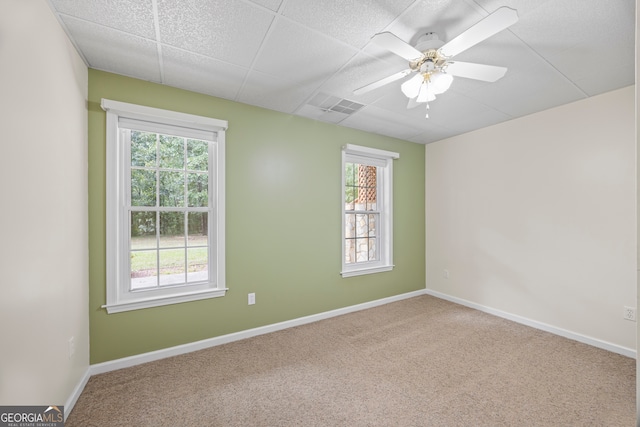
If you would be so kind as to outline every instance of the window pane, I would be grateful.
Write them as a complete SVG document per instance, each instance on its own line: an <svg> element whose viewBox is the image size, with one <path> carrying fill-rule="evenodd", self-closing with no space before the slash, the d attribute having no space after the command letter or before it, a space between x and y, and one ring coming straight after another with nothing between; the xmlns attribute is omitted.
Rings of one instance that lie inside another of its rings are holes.
<svg viewBox="0 0 640 427"><path fill-rule="evenodd" d="M355 201L358 194L358 190L356 186L355 172L357 165L350 163L345 163L345 210L353 210L355 207Z"/></svg>
<svg viewBox="0 0 640 427"><path fill-rule="evenodd" d="M368 256L369 252L368 238L356 239L356 262L365 262L369 260Z"/></svg>
<svg viewBox="0 0 640 427"><path fill-rule="evenodd" d="M376 189L368 189L367 194L366 210L369 211L376 211L377 209L376 196Z"/></svg>
<svg viewBox="0 0 640 427"><path fill-rule="evenodd" d="M190 173L188 176L188 200L189 206L196 207L204 207L208 206L208 174L202 174Z"/></svg>
<svg viewBox="0 0 640 427"><path fill-rule="evenodd" d="M355 205L353 197L352 196L349 200L349 194L345 194L346 199L345 206L345 210L348 211L352 211L355 209ZM349 188L347 188L346 191L346 193L350 192L349 191Z"/></svg>
<svg viewBox="0 0 640 427"><path fill-rule="evenodd" d="M187 250L188 271L187 276L187 281L190 282L208 281L208 248L204 247L202 248L191 248Z"/></svg>
<svg viewBox="0 0 640 427"><path fill-rule="evenodd" d="M371 237L376 237L377 233L376 231L377 215L371 214L369 216L368 232L368 236Z"/></svg>
<svg viewBox="0 0 640 427"><path fill-rule="evenodd" d="M156 148L157 134L137 131L131 131L131 165L141 167L156 167Z"/></svg>
<svg viewBox="0 0 640 427"><path fill-rule="evenodd" d="M185 283L185 249L169 249L165 250L159 250L159 257L160 261L159 270L160 273L159 282L160 286Z"/></svg>
<svg viewBox="0 0 640 427"><path fill-rule="evenodd" d="M369 232L368 225L368 215L363 214L360 214L356 215L356 237L367 237Z"/></svg>
<svg viewBox="0 0 640 427"><path fill-rule="evenodd" d="M159 190L160 200L160 206L169 207L180 207L184 206L184 173L180 172L170 172L160 171L160 186Z"/></svg>
<svg viewBox="0 0 640 427"><path fill-rule="evenodd" d="M157 247L156 236L156 212L131 212L131 249L154 249Z"/></svg>
<svg viewBox="0 0 640 427"><path fill-rule="evenodd" d="M355 239L345 239L345 263L347 264L354 263L356 262L355 255Z"/></svg>
<svg viewBox="0 0 640 427"><path fill-rule="evenodd" d="M133 290L157 286L157 251L153 250L149 251L134 251L130 253L131 273L131 290Z"/></svg>
<svg viewBox="0 0 640 427"><path fill-rule="evenodd" d="M164 248L171 247L185 247L184 213L182 212L160 212L160 226L159 224L160 233L159 245Z"/></svg>
<svg viewBox="0 0 640 427"><path fill-rule="evenodd" d="M184 138L164 135L160 135L160 145L159 147L160 157L159 168L184 169Z"/></svg>
<svg viewBox="0 0 640 427"><path fill-rule="evenodd" d="M376 209L377 196L377 189L376 166L362 166L361 164L360 169L361 176L360 177L360 186L364 187L362 190L363 195L362 199L362 203L365 203L366 207L368 211Z"/></svg>
<svg viewBox="0 0 640 427"><path fill-rule="evenodd" d="M345 214L345 238L351 238L355 237L355 231L356 215L352 214Z"/></svg>
<svg viewBox="0 0 640 427"><path fill-rule="evenodd" d="M188 246L208 246L208 214L205 212L192 212L188 214Z"/></svg>
<svg viewBox="0 0 640 427"><path fill-rule="evenodd" d="M376 193L377 189L377 180L376 167L358 164L357 167L357 174L358 196L356 199L356 209L361 210L376 210L376 201L377 197Z"/></svg>
<svg viewBox="0 0 640 427"><path fill-rule="evenodd" d="M131 171L131 206L156 206L156 174L155 170L143 170L135 169Z"/></svg>
<svg viewBox="0 0 640 427"><path fill-rule="evenodd" d="M208 144L206 141L192 140L187 140L187 169L191 170L206 171L208 170Z"/></svg>
<svg viewBox="0 0 640 427"><path fill-rule="evenodd" d="M376 242L377 244L377 239L373 238L369 238L371 239L368 239L369 246L369 250L368 259L371 261L376 260L378 259L377 252L377 247Z"/></svg>
<svg viewBox="0 0 640 427"><path fill-rule="evenodd" d="M345 163L345 185L348 186L356 186L357 184L355 177L356 177L357 164L351 163Z"/></svg>

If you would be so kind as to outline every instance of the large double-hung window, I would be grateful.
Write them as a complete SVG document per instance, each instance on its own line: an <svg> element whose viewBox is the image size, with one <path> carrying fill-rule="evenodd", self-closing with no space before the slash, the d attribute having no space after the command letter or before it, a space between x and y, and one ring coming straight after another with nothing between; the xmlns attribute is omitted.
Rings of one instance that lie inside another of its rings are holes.
<svg viewBox="0 0 640 427"><path fill-rule="evenodd" d="M221 296L225 295L224 252L224 137L227 126L226 121L102 99L102 106L107 113L107 300L106 309L110 313Z"/></svg>
<svg viewBox="0 0 640 427"><path fill-rule="evenodd" d="M349 144L343 147L342 162L343 178L342 192L343 218L342 231L343 250L342 277L389 271L393 268L392 209L392 160L400 157L398 153Z"/></svg>

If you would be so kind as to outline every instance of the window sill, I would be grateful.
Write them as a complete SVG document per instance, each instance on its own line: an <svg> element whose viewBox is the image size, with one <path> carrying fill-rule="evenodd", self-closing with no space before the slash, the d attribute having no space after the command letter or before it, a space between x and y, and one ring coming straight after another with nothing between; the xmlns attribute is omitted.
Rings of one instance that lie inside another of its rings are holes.
<svg viewBox="0 0 640 427"><path fill-rule="evenodd" d="M391 271L394 267L394 265L387 265L383 266L379 266L375 267L364 268L349 270L344 270L340 273L343 278L377 273Z"/></svg>
<svg viewBox="0 0 640 427"><path fill-rule="evenodd" d="M225 296L227 289L216 289L177 295L160 297L129 301L103 305L102 308L105 308L109 314L168 305L200 300Z"/></svg>

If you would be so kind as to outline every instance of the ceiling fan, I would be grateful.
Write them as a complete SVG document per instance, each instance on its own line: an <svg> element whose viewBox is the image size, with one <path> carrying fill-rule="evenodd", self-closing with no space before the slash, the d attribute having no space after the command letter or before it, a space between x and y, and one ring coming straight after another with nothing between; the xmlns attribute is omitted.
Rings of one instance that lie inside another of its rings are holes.
<svg viewBox="0 0 640 427"><path fill-rule="evenodd" d="M453 39L446 43L438 39L436 33L428 33L422 36L415 47L408 44L390 32L384 32L374 35L370 41L409 61L409 68L355 90L354 94L358 95L363 94L413 74L411 78L402 83L401 90L409 99L408 108L412 108L422 103L426 103L429 110L429 102L435 100L437 95L443 93L450 88L454 76L490 82L494 82L503 77L508 69L504 67L451 60L453 57L475 45L509 27L518 21L518 16L516 10L506 7L501 7Z"/></svg>

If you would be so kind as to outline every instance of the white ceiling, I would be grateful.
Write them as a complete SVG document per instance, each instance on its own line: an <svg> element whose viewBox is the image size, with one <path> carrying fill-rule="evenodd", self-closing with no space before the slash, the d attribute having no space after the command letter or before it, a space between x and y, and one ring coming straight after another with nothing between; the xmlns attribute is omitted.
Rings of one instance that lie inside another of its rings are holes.
<svg viewBox="0 0 640 427"><path fill-rule="evenodd" d="M634 84L635 0L228 0L49 0L55 13L89 67L280 111L421 143L428 143ZM429 120L423 108L406 109L407 100L399 90L402 80L357 97L352 91L408 67L406 61L368 42L374 34L387 30L413 45L422 34L433 30L446 42L503 5L518 10L519 22L457 56L456 60L508 66L507 75L494 84L456 77L450 89L430 104ZM342 98L365 106L350 115L327 110Z"/></svg>

